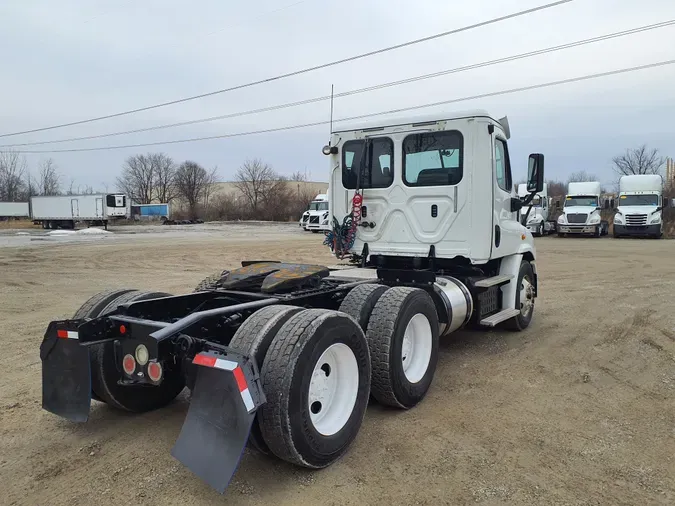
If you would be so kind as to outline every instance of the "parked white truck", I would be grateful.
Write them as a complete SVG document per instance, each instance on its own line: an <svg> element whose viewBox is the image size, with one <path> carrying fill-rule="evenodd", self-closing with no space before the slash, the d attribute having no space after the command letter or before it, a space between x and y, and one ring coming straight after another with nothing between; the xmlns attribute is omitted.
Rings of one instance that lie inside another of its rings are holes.
<svg viewBox="0 0 675 506"><path fill-rule="evenodd" d="M311 231L316 234L320 231L327 231L331 229L329 217L329 204L327 194L318 194L311 203L307 213L306 211L307 218L304 222L304 226L305 230Z"/></svg>
<svg viewBox="0 0 675 506"><path fill-rule="evenodd" d="M663 185L661 175L627 175L620 178L619 185L620 189L614 221L613 237L630 236L647 236L659 239L663 234L662 209L668 205L667 199L663 200Z"/></svg>
<svg viewBox="0 0 675 506"><path fill-rule="evenodd" d="M521 211L521 221L534 236L542 236L556 231L556 221L549 220L550 212L550 201L547 190L549 189L545 183L543 191L536 194L529 205L524 205ZM529 194L527 190L527 184L518 184L518 195L521 200L526 198Z"/></svg>
<svg viewBox="0 0 675 506"><path fill-rule="evenodd" d="M14 218L22 218L29 217L29 202L0 202L0 220Z"/></svg>
<svg viewBox="0 0 675 506"><path fill-rule="evenodd" d="M55 229L59 228L74 229L77 222L83 222L89 225L102 225L107 228L108 222L112 219L128 218L129 214L126 195L120 194L93 194L88 195L40 196L31 197L31 218L35 224L41 224L44 229Z"/></svg>
<svg viewBox="0 0 675 506"><path fill-rule="evenodd" d="M601 213L601 184L597 182L569 182L568 190L564 203L563 212L559 218L557 226L558 236L565 236L566 234L591 235L598 237L608 234L609 226L607 221L602 220Z"/></svg>

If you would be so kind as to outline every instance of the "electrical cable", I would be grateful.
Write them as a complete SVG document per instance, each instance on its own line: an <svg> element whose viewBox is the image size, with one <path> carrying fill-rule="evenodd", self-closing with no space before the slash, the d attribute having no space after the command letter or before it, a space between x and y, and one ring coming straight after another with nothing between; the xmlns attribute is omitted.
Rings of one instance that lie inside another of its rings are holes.
<svg viewBox="0 0 675 506"><path fill-rule="evenodd" d="M675 63L675 59L631 67L548 82L458 98L405 107L333 120L333 123L365 119L375 116L386 115L472 100L492 97L539 89L628 73L671 65ZM88 152L166 145L238 137L306 128L330 124L328 120L250 131L201 137L133 144L84 148L79 148L52 150L15 150L16 153L32 154L53 153Z"/></svg>
<svg viewBox="0 0 675 506"><path fill-rule="evenodd" d="M558 0L554 2L506 15L425 37L360 54L326 63L251 82L197 95L115 113L66 123L16 132L0 134L0 137L6 137L39 132L83 124L119 117L195 100L246 88L291 77L380 54L462 32L522 16L572 2L573 0Z"/></svg>
<svg viewBox="0 0 675 506"><path fill-rule="evenodd" d="M590 38L510 56L463 66L372 86L343 92L335 94L333 98L340 98L434 78L518 60L581 46L665 27L675 25L675 19ZM330 100L332 96L328 95L261 108L198 119L143 128L88 136L74 137L52 140L0 145L0 148L9 148L62 143L97 139L145 132L191 125L279 110Z"/></svg>

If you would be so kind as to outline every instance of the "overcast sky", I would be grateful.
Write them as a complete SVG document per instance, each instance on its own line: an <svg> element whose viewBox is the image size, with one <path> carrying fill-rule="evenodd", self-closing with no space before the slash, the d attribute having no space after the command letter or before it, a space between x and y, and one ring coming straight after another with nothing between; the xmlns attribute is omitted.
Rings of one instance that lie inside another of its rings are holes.
<svg viewBox="0 0 675 506"><path fill-rule="evenodd" d="M2 61L0 133L14 132L113 113L219 89L338 59L460 27L546 3L552 0L475 0L468 2L441 0L257 0L253 3L215 0L10 0L0 3ZM0 144L41 141L135 129L275 105L329 94L333 83L336 93L470 64L658 22L675 19L674 0L577 0L559 7L292 78L151 111L73 127L0 139ZM440 110L486 109L496 116L508 115L512 133L510 148L517 179L523 176L528 152L545 152L547 179L564 179L573 171L588 170L607 183L613 180L611 157L643 143L675 156L675 65L616 76L454 104ZM336 119L675 59L675 26L608 41L335 100ZM178 161L192 159L208 167L218 166L222 180L231 179L242 161L258 156L284 174L306 170L313 180L326 181L328 167L320 149L328 139L328 126L241 137L144 148L26 155L30 167L51 156L67 178L74 177L78 184L111 188L126 157L140 152L163 151ZM55 149L96 147L235 133L326 120L330 117L328 101L294 108L145 133L19 149ZM415 111L419 115L434 112L434 108Z"/></svg>

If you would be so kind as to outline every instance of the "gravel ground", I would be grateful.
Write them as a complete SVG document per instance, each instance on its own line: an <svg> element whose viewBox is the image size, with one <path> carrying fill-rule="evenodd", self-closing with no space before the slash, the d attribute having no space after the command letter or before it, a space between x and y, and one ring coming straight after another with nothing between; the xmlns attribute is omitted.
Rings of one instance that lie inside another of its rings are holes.
<svg viewBox="0 0 675 506"><path fill-rule="evenodd" d="M330 468L317 472L305 471L248 451L224 499L170 457L170 450L178 434L188 405L184 395L164 410L137 416L124 415L94 402L89 423L75 426L41 410L39 343L49 320L68 317L93 293L109 288L126 286L179 293L191 290L204 276L252 257L334 264L319 235L299 232L297 225L207 225L187 227L135 227L100 235L51 237L40 231L27 236L5 231L0 237L0 370L0 505L150 504L165 505L227 504L231 505L452 504L675 504L675 315L672 310L675 291L675 241L537 238L540 292L533 324L526 332L460 332L443 341L438 371L428 397L413 410L402 412L371 405L359 436L346 456Z"/></svg>

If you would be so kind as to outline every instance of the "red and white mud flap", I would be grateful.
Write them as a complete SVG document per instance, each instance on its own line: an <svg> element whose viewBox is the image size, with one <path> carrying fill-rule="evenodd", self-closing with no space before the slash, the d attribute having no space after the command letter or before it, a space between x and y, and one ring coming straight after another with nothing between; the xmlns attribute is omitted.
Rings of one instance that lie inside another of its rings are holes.
<svg viewBox="0 0 675 506"><path fill-rule="evenodd" d="M53 321L49 325L40 348L40 357L42 361L42 405L43 409L74 422L87 422L91 401L91 379L89 355L89 349L79 343L77 327L83 321L79 320Z"/></svg>
<svg viewBox="0 0 675 506"><path fill-rule="evenodd" d="M258 408L265 402L257 367L254 361L238 354L209 351L197 354L193 360L193 364L198 365L195 384L191 396L189 409L178 439L171 453L178 460L200 478L220 493L225 491L238 467Z"/></svg>

